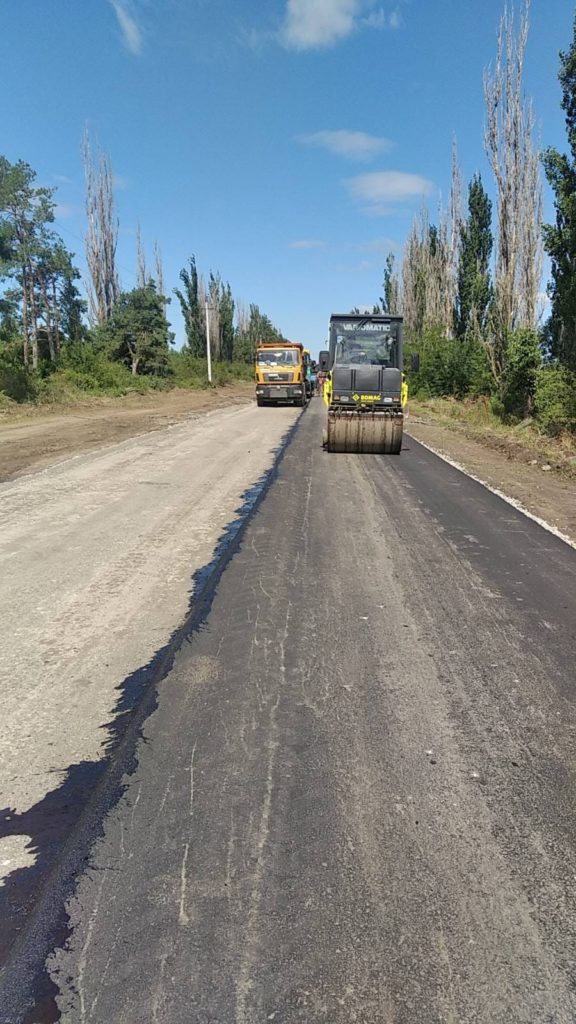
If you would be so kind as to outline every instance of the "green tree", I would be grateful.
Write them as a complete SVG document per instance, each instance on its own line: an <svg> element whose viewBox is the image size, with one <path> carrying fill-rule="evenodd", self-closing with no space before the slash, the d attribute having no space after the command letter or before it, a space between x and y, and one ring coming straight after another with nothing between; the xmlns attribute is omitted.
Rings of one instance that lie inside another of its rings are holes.
<svg viewBox="0 0 576 1024"><path fill-rule="evenodd" d="M518 329L508 336L507 358L500 389L504 411L507 415L519 418L523 418L532 414L534 410L534 399L538 374L542 361L539 338L537 333L528 329Z"/></svg>
<svg viewBox="0 0 576 1024"><path fill-rule="evenodd" d="M164 311L165 297L158 294L154 281L149 281L145 288L136 288L128 292L121 293L109 319L100 329L99 336L106 348L110 357L123 363L130 368L133 375L142 374L165 376L169 371L169 346L172 338Z"/></svg>
<svg viewBox="0 0 576 1024"><path fill-rule="evenodd" d="M395 258L394 253L389 252L385 264L383 278L383 294L380 300L381 311L386 314L395 315L399 313L399 286L398 277L395 268ZM373 310L377 314L380 310L376 305Z"/></svg>
<svg viewBox="0 0 576 1024"><path fill-rule="evenodd" d="M189 265L181 270L179 276L183 286L183 290L176 288L174 292L179 300L184 321L188 347L191 354L196 357L206 357L205 315L199 295L199 278L194 254L189 260Z"/></svg>
<svg viewBox="0 0 576 1024"><path fill-rule="evenodd" d="M72 277L67 277L63 283L60 294L60 324L63 336L69 342L83 341L87 336L87 329L84 321L84 317L87 311L87 303L82 297L74 281L77 274Z"/></svg>
<svg viewBox="0 0 576 1024"><path fill-rule="evenodd" d="M21 289L21 310L24 362L28 366L31 350L33 367L37 368L39 360L38 337L39 320L38 293L41 287L39 268L47 245L47 225L54 221L54 189L35 186L36 172L23 160L11 165L5 156L0 156L0 277L16 279Z"/></svg>
<svg viewBox="0 0 576 1024"><path fill-rule="evenodd" d="M234 323L235 303L232 294L230 284L222 285L220 290L219 307L220 345L222 358L227 361L232 361L234 354L234 340L235 336Z"/></svg>
<svg viewBox="0 0 576 1024"><path fill-rule="evenodd" d="M71 314L70 303L75 292L76 312L81 314L81 310L85 307L73 282L81 276L73 264L73 256L58 236L52 232L44 232L43 247L39 250L36 265L36 302L38 313L38 320L42 322L43 332L47 342L49 357L54 363L60 352L62 337L62 318ZM63 308L66 300L67 308ZM64 336L69 337L65 330Z"/></svg>
<svg viewBox="0 0 576 1024"><path fill-rule="evenodd" d="M479 173L473 177L469 185L468 200L468 218L461 224L460 235L460 253L456 305L456 332L458 337L462 338L470 334L477 336L485 330L488 311L492 294L489 265L493 244L491 225L492 204L483 186Z"/></svg>
<svg viewBox="0 0 576 1024"><path fill-rule="evenodd" d="M575 17L572 43L568 52L560 54L559 80L562 88L562 107L565 113L569 152L568 156L551 147L544 152L543 163L546 177L554 193L556 217L554 224L544 226L543 231L545 248L551 259L552 280L549 286L549 294L552 301L552 311L546 329L547 340L552 356L571 368L576 368L576 21Z"/></svg>
<svg viewBox="0 0 576 1024"><path fill-rule="evenodd" d="M21 335L21 325L19 317L20 293L19 289L7 289L0 297L0 343L6 344L15 342Z"/></svg>

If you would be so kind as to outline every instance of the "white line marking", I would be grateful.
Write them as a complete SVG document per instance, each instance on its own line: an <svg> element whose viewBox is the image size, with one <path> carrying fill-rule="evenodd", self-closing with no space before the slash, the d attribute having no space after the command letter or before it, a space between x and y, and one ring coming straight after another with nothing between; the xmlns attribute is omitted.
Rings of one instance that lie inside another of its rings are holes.
<svg viewBox="0 0 576 1024"><path fill-rule="evenodd" d="M466 476L485 487L489 491L494 494L513 507L519 512L530 519L574 549L576 549L576 542L557 528L528 510L520 501L511 497L474 474L465 467L445 454L406 431L409 437L429 451Z"/></svg>

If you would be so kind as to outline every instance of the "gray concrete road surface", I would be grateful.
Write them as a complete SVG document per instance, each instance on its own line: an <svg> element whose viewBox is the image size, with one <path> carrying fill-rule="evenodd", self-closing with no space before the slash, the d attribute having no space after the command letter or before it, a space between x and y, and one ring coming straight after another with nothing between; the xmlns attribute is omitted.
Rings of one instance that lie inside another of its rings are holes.
<svg viewBox="0 0 576 1024"><path fill-rule="evenodd" d="M573 1024L576 1019L576 708L575 704L576 552L408 438L401 457L326 455L319 446L324 408L316 401L301 419L277 474L218 585L202 623L184 643L164 680L124 780L124 791L107 815L68 902L68 931L46 951L43 1001L26 1017L27 1023L59 1019L72 1024L292 1024L296 1021L359 1024Z"/></svg>

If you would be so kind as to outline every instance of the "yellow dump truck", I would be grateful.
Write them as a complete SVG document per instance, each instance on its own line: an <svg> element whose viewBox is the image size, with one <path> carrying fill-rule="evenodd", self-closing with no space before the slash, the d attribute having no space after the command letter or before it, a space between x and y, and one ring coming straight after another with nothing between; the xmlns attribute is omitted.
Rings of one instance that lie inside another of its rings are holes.
<svg viewBox="0 0 576 1024"><path fill-rule="evenodd" d="M308 402L307 375L309 357L302 344L291 342L262 343L257 349L255 369L256 389L256 398L258 406L291 403L304 407Z"/></svg>

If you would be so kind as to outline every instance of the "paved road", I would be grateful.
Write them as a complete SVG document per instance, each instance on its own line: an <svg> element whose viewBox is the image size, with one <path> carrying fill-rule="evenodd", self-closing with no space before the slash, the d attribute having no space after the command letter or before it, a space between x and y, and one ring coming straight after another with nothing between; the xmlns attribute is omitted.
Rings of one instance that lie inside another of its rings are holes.
<svg viewBox="0 0 576 1024"><path fill-rule="evenodd" d="M273 483L218 586L203 624L183 647L159 689L158 706L148 720L121 798L111 810L69 904L70 935L47 959L47 974L62 1021L96 1024L243 1024L313 1022L332 1024L572 1024L576 1018L576 769L575 644L576 552L408 439L401 458L329 456L318 447L323 411L318 401L302 418Z"/></svg>

